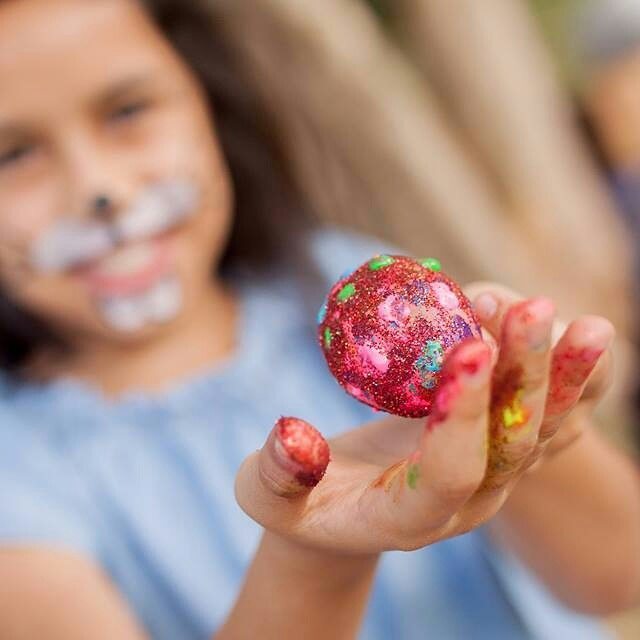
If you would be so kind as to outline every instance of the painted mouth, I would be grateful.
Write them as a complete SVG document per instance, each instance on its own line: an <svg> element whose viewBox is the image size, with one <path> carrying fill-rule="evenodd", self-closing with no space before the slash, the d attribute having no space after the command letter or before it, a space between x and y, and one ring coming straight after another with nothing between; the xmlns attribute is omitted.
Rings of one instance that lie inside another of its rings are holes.
<svg viewBox="0 0 640 640"><path fill-rule="evenodd" d="M85 284L92 295L99 298L135 295L148 289L159 279L167 274L171 267L171 253L168 238L155 238L151 240L126 245L118 249L101 259L84 266L77 268L74 272Z"/></svg>
<svg viewBox="0 0 640 640"><path fill-rule="evenodd" d="M124 246L105 257L77 270L76 274L85 284L104 323L121 333L134 333L147 326L168 323L179 313L183 300L182 286L173 264L170 238L159 237Z"/></svg>
<svg viewBox="0 0 640 640"><path fill-rule="evenodd" d="M172 273L161 278L143 291L125 296L121 295L103 297L98 301L100 314L105 322L117 331L130 333L138 331L149 325L166 323L173 319L178 313L182 304L182 290L180 282L177 276Z"/></svg>

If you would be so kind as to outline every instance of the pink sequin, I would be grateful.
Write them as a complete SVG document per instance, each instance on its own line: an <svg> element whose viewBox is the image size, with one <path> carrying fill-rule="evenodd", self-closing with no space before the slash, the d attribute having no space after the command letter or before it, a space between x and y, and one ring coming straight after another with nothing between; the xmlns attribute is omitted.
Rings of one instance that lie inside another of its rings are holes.
<svg viewBox="0 0 640 640"><path fill-rule="evenodd" d="M449 310L457 309L460 305L459 300L455 293L445 283L434 283L432 286L441 305L446 309L451 309Z"/></svg>
<svg viewBox="0 0 640 640"><path fill-rule="evenodd" d="M369 363L378 371L382 373L386 373L389 366L389 360L383 352L371 346L359 345L358 348L358 352L365 363Z"/></svg>
<svg viewBox="0 0 640 640"><path fill-rule="evenodd" d="M404 323L411 313L411 306L403 299L395 295L389 295L378 307L378 313L381 319L401 325Z"/></svg>

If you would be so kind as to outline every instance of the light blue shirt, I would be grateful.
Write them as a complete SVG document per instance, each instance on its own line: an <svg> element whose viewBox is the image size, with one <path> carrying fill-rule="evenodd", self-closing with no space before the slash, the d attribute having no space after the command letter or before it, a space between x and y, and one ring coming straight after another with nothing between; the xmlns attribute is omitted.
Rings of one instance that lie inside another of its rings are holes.
<svg viewBox="0 0 640 640"><path fill-rule="evenodd" d="M232 607L261 531L235 504L233 489L234 476L244 457L261 446L275 419L282 414L304 417L329 436L374 418L373 412L345 394L329 374L314 338L314 316L305 301L319 305L330 283L342 272L383 249L380 243L330 232L314 235L310 252L325 284L315 292L292 275L282 274L239 288L242 316L238 348L230 361L157 394L131 393L110 404L96 391L72 381L14 386L7 378L0 379L0 545L33 544L69 548L92 558L109 575L153 638L172 640L209 638ZM610 638L596 620L571 612L552 597L517 560L494 547L481 529L412 553L390 552L383 556L361 636L371 640L541 639L590 640Z"/></svg>

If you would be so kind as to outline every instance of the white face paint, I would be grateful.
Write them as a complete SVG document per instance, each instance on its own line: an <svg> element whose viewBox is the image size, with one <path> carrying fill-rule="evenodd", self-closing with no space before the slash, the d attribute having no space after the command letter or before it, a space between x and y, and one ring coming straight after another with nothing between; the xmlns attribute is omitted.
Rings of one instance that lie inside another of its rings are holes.
<svg viewBox="0 0 640 640"><path fill-rule="evenodd" d="M197 211L198 196L196 187L190 183L175 180L153 184L142 191L128 210L106 221L62 219L35 242L30 253L30 263L35 270L46 273L57 272L78 268L85 272L97 310L108 325L121 332L136 332L151 324L167 323L180 312L183 297L181 285L178 275L169 271L165 245L155 238L184 222Z"/></svg>
<svg viewBox="0 0 640 640"><path fill-rule="evenodd" d="M62 271L99 258L107 254L123 243L148 238L168 230L180 223L196 211L197 191L194 185L181 181L165 181L145 188L127 211L108 222L99 222L66 218L57 223L36 242L31 251L31 264L37 270L43 272Z"/></svg>
<svg viewBox="0 0 640 640"><path fill-rule="evenodd" d="M99 305L103 319L113 328L123 332L134 332L140 330L149 324L160 324L168 322L178 314L182 303L182 292L180 282L174 274L166 276L154 283L147 289L139 293L126 296L116 296L103 298Z"/></svg>

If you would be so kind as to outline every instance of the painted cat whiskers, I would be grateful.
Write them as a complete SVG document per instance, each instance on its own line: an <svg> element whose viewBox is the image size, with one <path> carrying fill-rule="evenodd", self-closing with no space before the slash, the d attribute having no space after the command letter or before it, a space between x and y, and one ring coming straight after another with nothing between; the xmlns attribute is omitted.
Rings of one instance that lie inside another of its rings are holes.
<svg viewBox="0 0 640 640"><path fill-rule="evenodd" d="M125 211L105 219L95 219L66 217L59 220L33 243L28 253L28 261L34 271L45 274L53 274L74 270L83 275L94 307L105 324L119 332L130 333L141 330L147 325L166 323L176 317L182 306L183 296L181 282L173 267L168 244L160 236L184 223L198 211L198 189L190 181L170 179L153 183L143 188Z"/></svg>
<svg viewBox="0 0 640 640"><path fill-rule="evenodd" d="M196 212L198 199L197 189L192 183L180 180L168 180L154 183L142 189L127 211L108 221L98 221L65 217L60 220L34 242L29 252L29 262L36 271L47 273L66 270L102 257L123 243L149 238L172 228Z"/></svg>

